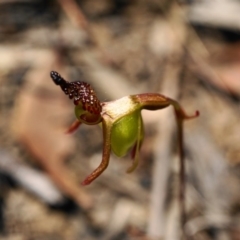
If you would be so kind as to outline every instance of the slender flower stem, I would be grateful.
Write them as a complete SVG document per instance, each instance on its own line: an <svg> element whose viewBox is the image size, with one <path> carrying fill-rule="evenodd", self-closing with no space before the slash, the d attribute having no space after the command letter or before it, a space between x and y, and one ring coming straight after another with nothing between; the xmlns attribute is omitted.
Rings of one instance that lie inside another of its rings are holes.
<svg viewBox="0 0 240 240"><path fill-rule="evenodd" d="M184 140L183 133L183 119L177 119L178 133L178 142L180 166L179 173L179 195L180 213L180 218L183 235L185 235L184 232L184 227L186 220L185 198L185 191L186 193L185 185L186 187L185 180L185 154L183 144Z"/></svg>
<svg viewBox="0 0 240 240"><path fill-rule="evenodd" d="M194 115L190 116L187 115L179 104L179 103L174 100L170 99L171 103L172 104L174 108L177 125L178 144L179 158L180 162L179 177L179 194L180 214L180 218L181 226L183 237L184 238L186 237L184 228L186 221L186 210L185 203L186 203L185 199L186 191L185 170L185 157L184 146L183 121L186 120L191 119L196 117L199 116L199 112L197 110Z"/></svg>

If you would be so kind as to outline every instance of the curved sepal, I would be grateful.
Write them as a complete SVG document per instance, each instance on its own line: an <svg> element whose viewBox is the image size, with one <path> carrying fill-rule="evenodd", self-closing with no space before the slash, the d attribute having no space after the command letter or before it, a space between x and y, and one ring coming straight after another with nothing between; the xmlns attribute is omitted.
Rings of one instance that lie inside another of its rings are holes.
<svg viewBox="0 0 240 240"><path fill-rule="evenodd" d="M88 176L85 179L82 183L82 185L88 185L100 175L101 175L104 170L108 167L111 150L111 133L112 127L109 120L105 118L102 122L103 140L103 145L102 160L99 166Z"/></svg>

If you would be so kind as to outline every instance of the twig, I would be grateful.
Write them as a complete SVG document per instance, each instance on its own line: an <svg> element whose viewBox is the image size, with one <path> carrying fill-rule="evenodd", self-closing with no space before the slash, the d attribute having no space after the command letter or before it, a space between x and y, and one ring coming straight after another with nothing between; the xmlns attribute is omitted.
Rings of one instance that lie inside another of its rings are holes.
<svg viewBox="0 0 240 240"><path fill-rule="evenodd" d="M58 0L59 3L62 8L72 23L77 27L81 28L86 31L88 31L87 28L88 24L86 19L80 8L74 0Z"/></svg>
<svg viewBox="0 0 240 240"><path fill-rule="evenodd" d="M14 180L20 185L32 193L37 196L45 202L51 205L56 205L61 203L64 201L64 197L60 192L53 184L51 181L45 174L33 169L22 163L9 153L5 151L0 149L0 166L1 172L3 172L10 176Z"/></svg>

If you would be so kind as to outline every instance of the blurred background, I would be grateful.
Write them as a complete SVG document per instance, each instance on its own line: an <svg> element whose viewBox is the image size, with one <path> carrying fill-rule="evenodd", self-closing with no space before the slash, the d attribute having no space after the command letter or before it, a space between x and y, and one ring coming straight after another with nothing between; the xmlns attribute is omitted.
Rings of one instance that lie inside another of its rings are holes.
<svg viewBox="0 0 240 240"><path fill-rule="evenodd" d="M68 81L85 81L91 84L102 101L108 101L132 94L148 92L157 92L178 100L189 115L199 109L201 117L185 122L186 184L186 201L187 219L184 227L188 239L201 240L215 239L224 240L240 240L240 113L239 109L240 91L240 1L228 0L203 1L199 0L134 0L130 1L124 0L1 0L0 5L0 239L5 240L153 240L181 240L178 193L179 189L179 164L175 121L172 108L159 111L143 111L145 136L140 155L140 166L131 175L125 172L131 164L130 155L120 159L112 155L110 165L104 173L88 187L81 186L81 181L97 167L101 160L102 148L102 133L100 127L82 125L76 133L67 136L64 132L74 120L74 105L52 81L49 75L51 70L57 71Z"/></svg>

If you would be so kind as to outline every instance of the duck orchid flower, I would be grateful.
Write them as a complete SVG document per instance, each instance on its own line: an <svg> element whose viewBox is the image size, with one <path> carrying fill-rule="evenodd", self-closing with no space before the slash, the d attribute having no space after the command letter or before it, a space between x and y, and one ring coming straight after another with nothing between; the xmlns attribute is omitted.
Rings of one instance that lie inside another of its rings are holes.
<svg viewBox="0 0 240 240"><path fill-rule="evenodd" d="M194 118L198 116L200 112L196 111L194 115L187 115L177 101L157 93L146 93L127 96L110 102L100 102L90 84L81 81L69 82L62 78L59 73L52 71L50 75L55 84L60 86L64 93L72 99L75 105L75 114L77 119L66 132L70 133L74 132L82 123L89 125L101 124L103 133L103 145L102 160L100 164L82 183L83 185L87 185L101 175L108 166L111 150L117 157L124 157L131 149L131 156L133 160L132 164L126 172L130 173L138 166L139 158L139 153L144 137L144 133L143 120L141 114L141 109L152 110L159 110L169 106L173 106L176 118L179 134L180 156L183 149L183 142L182 138L183 126L183 120Z"/></svg>

